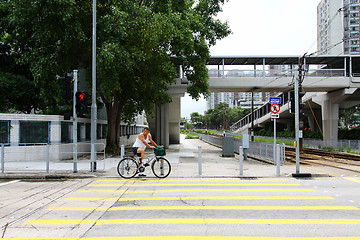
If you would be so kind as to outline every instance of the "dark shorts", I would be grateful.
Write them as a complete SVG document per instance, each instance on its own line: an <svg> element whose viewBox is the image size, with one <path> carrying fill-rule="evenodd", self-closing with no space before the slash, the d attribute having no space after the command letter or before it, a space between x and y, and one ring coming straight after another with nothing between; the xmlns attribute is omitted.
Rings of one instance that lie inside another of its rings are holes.
<svg viewBox="0 0 360 240"><path fill-rule="evenodd" d="M141 153L137 153L137 151L139 147L134 147L132 148L134 155L138 155L136 156L141 157Z"/></svg>

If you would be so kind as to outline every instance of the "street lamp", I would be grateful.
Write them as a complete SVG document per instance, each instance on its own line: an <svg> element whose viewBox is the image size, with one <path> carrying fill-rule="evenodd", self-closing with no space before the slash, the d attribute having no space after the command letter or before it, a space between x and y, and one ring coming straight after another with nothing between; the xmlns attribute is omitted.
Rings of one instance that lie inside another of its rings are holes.
<svg viewBox="0 0 360 240"><path fill-rule="evenodd" d="M92 172L96 172L96 157L95 146L96 138L97 116L96 95L96 0L93 0L93 22L92 43L92 95L91 116L91 170Z"/></svg>

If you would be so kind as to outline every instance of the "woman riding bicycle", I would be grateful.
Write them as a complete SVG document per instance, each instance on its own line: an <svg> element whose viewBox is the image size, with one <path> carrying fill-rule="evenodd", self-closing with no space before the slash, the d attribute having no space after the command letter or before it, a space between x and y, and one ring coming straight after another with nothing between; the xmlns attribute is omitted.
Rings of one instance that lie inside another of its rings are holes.
<svg viewBox="0 0 360 240"><path fill-rule="evenodd" d="M142 161L145 157L145 151L146 147L153 149L158 146L153 140L151 136L150 131L148 127L143 128L143 132L139 134L135 142L132 147L133 151L133 153L138 155L140 157L139 160L140 161L139 164L140 166L142 163ZM153 145L155 146L152 146L148 144L150 143L150 141ZM146 165L148 163L145 163L144 166Z"/></svg>

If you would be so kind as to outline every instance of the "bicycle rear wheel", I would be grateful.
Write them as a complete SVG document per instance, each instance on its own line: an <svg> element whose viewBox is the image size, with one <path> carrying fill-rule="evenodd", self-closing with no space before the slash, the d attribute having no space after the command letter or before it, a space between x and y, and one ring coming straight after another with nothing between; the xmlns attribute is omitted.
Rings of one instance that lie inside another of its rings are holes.
<svg viewBox="0 0 360 240"><path fill-rule="evenodd" d="M130 157L126 157L122 159L121 159L117 167L118 174L122 177L126 179L134 177L137 173L138 169L138 165L135 159Z"/></svg>
<svg viewBox="0 0 360 240"><path fill-rule="evenodd" d="M154 160L151 166L152 170L152 171L156 177L161 178L165 178L170 174L171 170L171 166L168 160L162 157L158 157L155 161Z"/></svg>

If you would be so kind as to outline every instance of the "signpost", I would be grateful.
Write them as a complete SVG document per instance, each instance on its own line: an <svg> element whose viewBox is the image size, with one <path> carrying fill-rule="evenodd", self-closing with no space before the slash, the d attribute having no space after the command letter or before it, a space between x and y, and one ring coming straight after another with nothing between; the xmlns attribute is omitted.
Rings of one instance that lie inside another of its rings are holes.
<svg viewBox="0 0 360 240"><path fill-rule="evenodd" d="M270 104L273 104L270 106L271 116L272 120L273 118L274 124L274 137L273 152L273 156L274 164L276 161L276 119L279 118L280 106L279 104L281 104L281 97L271 97L269 101Z"/></svg>

